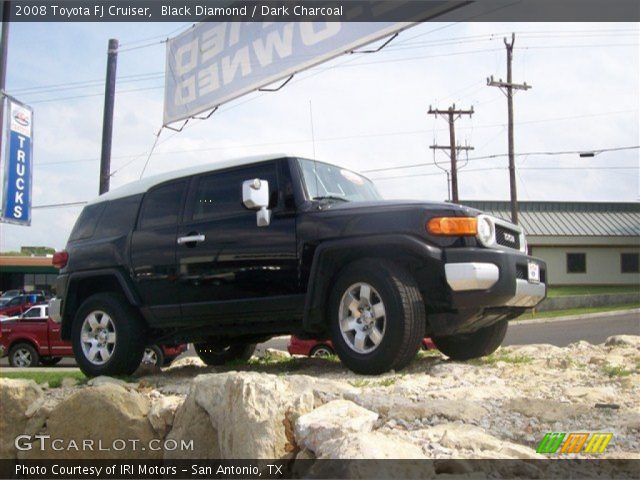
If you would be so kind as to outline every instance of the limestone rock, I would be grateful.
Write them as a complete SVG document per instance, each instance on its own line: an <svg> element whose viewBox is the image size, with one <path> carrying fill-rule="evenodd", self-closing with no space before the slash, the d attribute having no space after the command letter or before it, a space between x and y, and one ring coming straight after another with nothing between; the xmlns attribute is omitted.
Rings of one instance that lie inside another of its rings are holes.
<svg viewBox="0 0 640 480"><path fill-rule="evenodd" d="M471 449L475 452L488 452L487 458L516 458L529 459L544 458L543 456L536 454L534 450L525 446L501 440L487 433L480 428L474 426L455 423L447 423L434 426L426 431L426 436L430 441L438 443L448 448L457 449Z"/></svg>
<svg viewBox="0 0 640 480"><path fill-rule="evenodd" d="M588 406L577 404L562 403L557 401L546 399L530 398L520 397L511 399L505 403L505 408L530 417L534 417L545 422L555 422L564 420L569 418L573 418L588 412Z"/></svg>
<svg viewBox="0 0 640 480"><path fill-rule="evenodd" d="M28 420L26 413L34 402L42 401L43 394L42 390L34 381L17 379L0 378L0 458L15 458L16 452L14 444L14 439L19 435L23 433Z"/></svg>
<svg viewBox="0 0 640 480"><path fill-rule="evenodd" d="M170 429L173 424L175 413L179 406L183 403L184 399L177 396L164 396L152 404L148 416L149 421L157 434L163 439Z"/></svg>
<svg viewBox="0 0 640 480"><path fill-rule="evenodd" d="M61 383L61 387L64 388L70 388L74 387L78 385L78 380L72 377L66 377L62 379Z"/></svg>
<svg viewBox="0 0 640 480"><path fill-rule="evenodd" d="M164 459L170 460L179 459L210 459L221 458L217 435L217 431L213 428L208 413L201 407L197 403L194 395L189 395L176 412L173 422L173 426L166 438L167 445L180 445L183 441L192 448L185 448L165 449Z"/></svg>
<svg viewBox="0 0 640 480"><path fill-rule="evenodd" d="M620 346L629 346L634 347L640 349L640 336L634 335L615 335L607 338L604 345L609 347Z"/></svg>
<svg viewBox="0 0 640 480"><path fill-rule="evenodd" d="M295 424L295 440L300 447L309 449L316 452L322 443L344 435L348 433L365 432L371 431L379 415L347 400L334 400L298 418Z"/></svg>
<svg viewBox="0 0 640 480"><path fill-rule="evenodd" d="M65 447L73 442L81 447L85 441L93 441L93 446L91 451L72 448L64 448L60 450L53 450L50 443L46 444L44 450L38 449L19 452L20 459L44 458L67 459L86 458L90 456L97 459L102 458L114 459L123 458L159 458L161 453L149 449L141 450L152 440L158 438L148 420L149 400L135 391L131 391L111 382L107 382L97 386L79 390L56 405L46 420L46 432L53 439L62 439ZM128 439L137 439L139 448L134 451ZM120 441L126 442L122 450Z"/></svg>

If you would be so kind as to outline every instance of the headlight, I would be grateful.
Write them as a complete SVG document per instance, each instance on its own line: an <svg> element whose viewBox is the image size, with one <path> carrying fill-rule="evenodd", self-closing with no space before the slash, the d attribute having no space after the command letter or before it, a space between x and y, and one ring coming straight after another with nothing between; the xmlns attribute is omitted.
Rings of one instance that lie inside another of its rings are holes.
<svg viewBox="0 0 640 480"><path fill-rule="evenodd" d="M495 231L493 222L487 217L482 215L478 217L477 229L477 233L476 238L485 246L493 245L494 241Z"/></svg>

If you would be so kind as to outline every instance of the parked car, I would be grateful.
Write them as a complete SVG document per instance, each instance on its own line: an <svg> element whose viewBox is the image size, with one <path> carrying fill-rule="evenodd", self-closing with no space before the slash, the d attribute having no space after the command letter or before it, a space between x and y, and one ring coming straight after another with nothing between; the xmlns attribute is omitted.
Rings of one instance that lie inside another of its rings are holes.
<svg viewBox="0 0 640 480"><path fill-rule="evenodd" d="M8 316L9 317L19 315L26 311L34 305L45 301L45 297L43 295L35 294L22 294L9 299L7 302L0 306L0 315Z"/></svg>
<svg viewBox="0 0 640 480"><path fill-rule="evenodd" d="M141 361L145 345L161 342L193 342L198 356L210 366L249 357L257 344L277 335L299 334L308 338L330 338L340 361L357 373L374 374L401 369L413 359L425 336L430 337L441 352L460 361L494 352L504 339L508 322L546 298L546 263L527 255L524 234L521 227L461 205L420 201L384 201L369 178L328 163L277 154L206 165L149 177L111 191L86 204L74 227L64 251L55 253L52 263L61 269L56 284L57 295L50 304L52 318L61 324L61 338L74 344L78 365L88 376L132 373ZM98 339L101 349L92 349L91 339Z"/></svg>
<svg viewBox="0 0 640 480"><path fill-rule="evenodd" d="M4 300L8 300L24 293L24 290L13 289L12 290L8 290L4 292L0 295L0 301Z"/></svg>
<svg viewBox="0 0 640 480"><path fill-rule="evenodd" d="M293 335L291 335L287 347L288 352L292 355L302 355L312 357L325 357L335 355L335 350L331 341L327 339L322 340L310 339L303 339ZM436 347L429 337L427 337L422 339L422 349L426 350L435 349Z"/></svg>
<svg viewBox="0 0 640 480"><path fill-rule="evenodd" d="M74 355L71 343L62 339L60 333L62 327L48 316L48 305L37 305L32 307L22 315L5 319L0 325L0 344L4 353L8 354L9 364L13 367L31 367L39 365L49 366L57 364L64 357L73 357ZM152 345L146 347L143 358L141 363L154 364L160 366L168 365L179 355L186 350L186 345ZM109 348L109 338L107 338L105 348ZM98 340L92 343L98 344Z"/></svg>

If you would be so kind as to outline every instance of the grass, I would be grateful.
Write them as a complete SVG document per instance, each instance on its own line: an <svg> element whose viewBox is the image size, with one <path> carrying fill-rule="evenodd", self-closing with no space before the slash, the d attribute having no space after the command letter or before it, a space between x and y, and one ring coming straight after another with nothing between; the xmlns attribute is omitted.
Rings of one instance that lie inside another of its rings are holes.
<svg viewBox="0 0 640 480"><path fill-rule="evenodd" d="M529 356L525 355L510 355L499 352L480 358L467 361L474 365L493 365L499 362L514 364L527 364L532 362L533 358Z"/></svg>
<svg viewBox="0 0 640 480"><path fill-rule="evenodd" d="M0 371L0 378L25 379L32 380L41 385L47 383L51 389L60 387L64 378L72 378L76 380L80 383L85 383L89 379L81 372L62 372L58 371L44 372L37 371L11 372L6 372Z"/></svg>
<svg viewBox="0 0 640 480"><path fill-rule="evenodd" d="M638 293L640 290L640 285L625 285L621 286L565 286L549 287L548 292L548 297L557 297L577 295L613 294L622 293Z"/></svg>
<svg viewBox="0 0 640 480"><path fill-rule="evenodd" d="M621 305L615 305L596 307L578 308L562 310L545 311L543 312L527 313L517 318L516 320L523 320L555 317L571 315L576 315L592 313L597 313L631 309L636 308L640 308L640 303L636 303Z"/></svg>
<svg viewBox="0 0 640 480"><path fill-rule="evenodd" d="M606 365L602 367L602 372L610 378L617 377L622 377L631 375L633 372L624 368L625 367L618 366Z"/></svg>

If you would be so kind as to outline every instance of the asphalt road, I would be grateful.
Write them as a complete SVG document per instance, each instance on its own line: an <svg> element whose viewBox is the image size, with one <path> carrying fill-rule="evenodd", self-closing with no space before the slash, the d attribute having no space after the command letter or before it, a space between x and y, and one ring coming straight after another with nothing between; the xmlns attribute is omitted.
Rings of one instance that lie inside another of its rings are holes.
<svg viewBox="0 0 640 480"><path fill-rule="evenodd" d="M521 323L515 322L510 325L503 345L547 343L562 347L580 340L584 340L594 344L603 343L608 336L622 334L640 335L640 313L622 313L612 316L605 315L571 320L555 321L551 320L543 323ZM286 350L288 337L278 337L258 346L258 354L266 348L272 348ZM56 368L66 368L75 366L74 359L64 359L55 367L47 367L47 369ZM7 357L0 359L0 367L8 367ZM193 348L189 349L184 355L194 355Z"/></svg>

